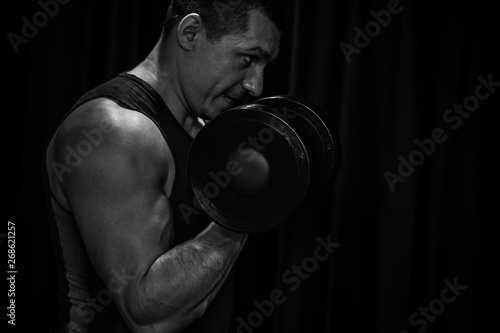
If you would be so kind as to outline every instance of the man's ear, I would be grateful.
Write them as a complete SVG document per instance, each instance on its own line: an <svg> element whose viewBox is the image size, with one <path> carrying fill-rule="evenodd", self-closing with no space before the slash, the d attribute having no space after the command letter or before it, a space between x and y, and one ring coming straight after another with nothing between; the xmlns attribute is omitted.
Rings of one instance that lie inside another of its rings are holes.
<svg viewBox="0 0 500 333"><path fill-rule="evenodd" d="M202 19L198 14L194 13L190 13L183 18L179 24L177 28L177 39L181 47L186 50L191 50L194 46L197 39L200 35L204 28Z"/></svg>

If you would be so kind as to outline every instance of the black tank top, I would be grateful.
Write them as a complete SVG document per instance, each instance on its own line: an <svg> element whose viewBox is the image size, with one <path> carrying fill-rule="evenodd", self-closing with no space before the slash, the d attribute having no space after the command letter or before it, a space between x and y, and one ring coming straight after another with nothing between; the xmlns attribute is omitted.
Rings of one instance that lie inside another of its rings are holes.
<svg viewBox="0 0 500 333"><path fill-rule="evenodd" d="M51 236L55 251L57 270L58 332L129 332L114 303L108 300L105 286L93 268L84 247L71 214L58 205L50 190L46 165L44 157L42 164ZM79 99L66 116L88 101L99 98L108 98L124 108L142 113L153 121L160 130L172 153L175 162L176 172L172 193L169 199L171 205L174 224L174 246L192 239L209 225L210 221L194 206L187 175L187 159L190 146L193 140L175 118L168 108L159 94L146 82L131 74L123 73L113 79L91 90ZM208 332L223 333L227 331L232 317L232 291L234 284L234 274L231 273L203 317L192 323L183 333Z"/></svg>

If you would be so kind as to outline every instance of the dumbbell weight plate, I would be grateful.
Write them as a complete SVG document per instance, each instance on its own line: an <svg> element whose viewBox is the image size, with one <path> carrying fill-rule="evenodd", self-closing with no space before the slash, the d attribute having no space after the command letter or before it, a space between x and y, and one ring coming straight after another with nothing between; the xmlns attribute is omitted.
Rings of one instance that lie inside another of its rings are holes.
<svg viewBox="0 0 500 333"><path fill-rule="evenodd" d="M306 195L310 180L310 167L306 148L294 129L280 117L272 113L273 106L252 104L228 110L211 121L199 131L190 149L188 161L188 174L193 194L205 213L215 222L233 230L249 233L258 233L277 227L290 218L300 207Z"/></svg>
<svg viewBox="0 0 500 333"><path fill-rule="evenodd" d="M278 115L290 125L296 132L302 141L306 148L310 164L310 185L308 188L308 192L304 201L304 205L312 203L317 197L321 195L330 183L336 167L338 167L340 154L340 144L336 137L332 134L325 123L322 118L323 115L321 110L310 103L300 100L297 96L284 95L268 97L258 100L254 103L268 105L273 107L273 113Z"/></svg>

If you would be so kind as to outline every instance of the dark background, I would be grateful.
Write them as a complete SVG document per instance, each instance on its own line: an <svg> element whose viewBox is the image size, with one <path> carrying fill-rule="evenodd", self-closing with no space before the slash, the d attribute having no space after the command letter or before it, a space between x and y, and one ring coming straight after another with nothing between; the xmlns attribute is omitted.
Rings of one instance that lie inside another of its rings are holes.
<svg viewBox="0 0 500 333"><path fill-rule="evenodd" d="M418 332L408 321L409 315L440 297L445 278L468 287L427 326L426 332L493 332L499 329L498 254L499 205L499 91L493 94L455 131L441 119L445 111L474 93L480 75L500 82L498 18L491 1L402 1L403 10L348 63L338 45L342 42L353 44L355 26L362 28L372 19L369 11L386 9L388 1L290 1L292 30L283 37L280 57L267 68L264 96L283 93L292 93L310 100L330 115L332 128L342 141L342 163L334 183L320 200L300 213L286 226L263 235L252 236L236 267L239 277L235 315L245 318L256 308L251 302L266 300L273 289L287 290L287 300L254 332ZM152 0L121 1L73 0L59 7L59 11L16 55L6 37L4 68L7 72L3 107L7 173L7 219L16 223L16 263L18 272L16 284L17 326L25 331L47 332L54 308L54 267L46 223L40 168L42 148L60 118L85 91L133 67L146 56L157 41L168 1ZM433 129L442 127L448 138L392 193L383 175L387 171L397 173L399 154L406 158L417 148L413 140L429 138ZM317 237L328 237L342 246L292 293L281 277L284 272L313 254ZM23 15L30 19L40 8L35 0L19 3L7 2L3 9L6 31L20 34Z"/></svg>

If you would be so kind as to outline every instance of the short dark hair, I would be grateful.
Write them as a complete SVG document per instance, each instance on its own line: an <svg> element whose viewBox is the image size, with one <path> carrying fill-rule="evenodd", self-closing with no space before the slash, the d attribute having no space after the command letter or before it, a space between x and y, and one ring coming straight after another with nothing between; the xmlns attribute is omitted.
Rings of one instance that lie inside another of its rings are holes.
<svg viewBox="0 0 500 333"><path fill-rule="evenodd" d="M197 13L202 19L206 27L208 40L214 42L227 35L248 32L249 12L254 9L258 10L272 22L273 22L280 31L285 31L287 28L287 9L284 0L172 0L168 9L164 24L163 33L165 39L177 23L190 13Z"/></svg>

